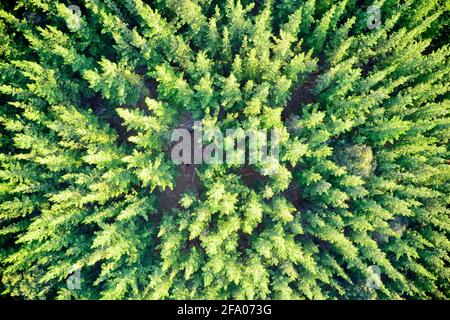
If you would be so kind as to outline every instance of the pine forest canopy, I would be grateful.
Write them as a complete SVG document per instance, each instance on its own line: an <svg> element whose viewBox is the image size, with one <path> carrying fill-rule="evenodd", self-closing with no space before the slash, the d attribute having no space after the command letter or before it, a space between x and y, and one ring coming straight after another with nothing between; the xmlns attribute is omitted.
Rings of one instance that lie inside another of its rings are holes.
<svg viewBox="0 0 450 320"><path fill-rule="evenodd" d="M450 2L446 0L367 0L153 0L21 0L0 2L0 295L25 299L450 299L450 231L449 208L450 156L449 49L448 36ZM276 174L266 175L259 164L174 164L170 157L170 131L202 119L203 128L271 130L280 131L280 156Z"/></svg>

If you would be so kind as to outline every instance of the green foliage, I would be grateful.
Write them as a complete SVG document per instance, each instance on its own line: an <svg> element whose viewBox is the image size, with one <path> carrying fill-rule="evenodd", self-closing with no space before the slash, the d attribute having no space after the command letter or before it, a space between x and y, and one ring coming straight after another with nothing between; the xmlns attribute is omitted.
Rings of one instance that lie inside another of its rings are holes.
<svg viewBox="0 0 450 320"><path fill-rule="evenodd" d="M376 1L381 10L381 28L368 30L366 8L373 3L350 0L212 1L84 1L79 28L74 28L73 16L62 1L22 0L14 7L0 3L0 273L2 294L27 299L450 299L449 147L449 80L448 9L447 1ZM280 158L265 164L177 166L170 161L170 131L180 126L191 128L188 120L202 120L205 127L279 130ZM367 287L370 266L378 266L382 274L379 288ZM80 288L70 288L66 283L76 269L80 271Z"/></svg>
<svg viewBox="0 0 450 320"><path fill-rule="evenodd" d="M122 64L117 65L117 64L106 59L103 57L99 64L102 70L102 73L98 73L97 71L87 70L83 72L83 76L88 83L90 88L97 92L100 92L104 98L114 103L123 104L127 103L130 104L135 104L139 97L143 84L139 76L133 73L126 65Z"/></svg>
<svg viewBox="0 0 450 320"><path fill-rule="evenodd" d="M349 173L355 175L362 177L368 177L372 173L376 166L374 162L374 158L372 150L369 146L363 145L353 145L336 149L336 162L341 165L346 167Z"/></svg>

